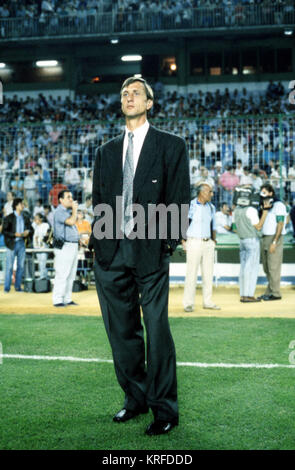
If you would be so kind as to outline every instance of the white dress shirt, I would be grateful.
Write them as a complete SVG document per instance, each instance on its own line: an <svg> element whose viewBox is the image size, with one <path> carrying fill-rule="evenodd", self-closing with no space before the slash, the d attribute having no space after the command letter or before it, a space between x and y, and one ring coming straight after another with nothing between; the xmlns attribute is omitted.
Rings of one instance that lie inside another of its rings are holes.
<svg viewBox="0 0 295 470"><path fill-rule="evenodd" d="M149 128L149 124L148 121L144 121L146 122L141 126L133 131L134 136L133 139L133 151L134 169L134 173L135 173L138 161L143 144L145 138ZM126 126L125 128L125 133L123 147L123 169L124 167L125 160L128 144L128 134L130 131Z"/></svg>

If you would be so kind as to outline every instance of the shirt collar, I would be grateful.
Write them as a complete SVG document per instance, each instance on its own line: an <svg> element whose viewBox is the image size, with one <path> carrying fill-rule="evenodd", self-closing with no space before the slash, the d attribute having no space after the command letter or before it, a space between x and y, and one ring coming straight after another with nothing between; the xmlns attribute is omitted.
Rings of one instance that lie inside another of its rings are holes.
<svg viewBox="0 0 295 470"><path fill-rule="evenodd" d="M149 128L149 123L147 119L144 124L134 130L133 133L135 137L144 137L146 134ZM130 131L127 127L126 125L125 128L125 135L129 135L128 134Z"/></svg>

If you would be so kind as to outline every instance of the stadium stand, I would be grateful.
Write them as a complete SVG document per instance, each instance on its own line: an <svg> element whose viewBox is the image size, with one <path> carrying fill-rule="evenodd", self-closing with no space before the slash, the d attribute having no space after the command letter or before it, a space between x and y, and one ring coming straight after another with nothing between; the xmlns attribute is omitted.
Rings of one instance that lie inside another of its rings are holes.
<svg viewBox="0 0 295 470"><path fill-rule="evenodd" d="M167 0L163 1L151 0L144 2L137 0L62 0L46 0L34 2L30 1L12 0L1 2L0 11L1 37L41 36L46 35L52 36L63 34L126 32L135 31L151 31L171 29L226 28L271 25L294 24L294 0L282 0L274 2L270 0Z"/></svg>

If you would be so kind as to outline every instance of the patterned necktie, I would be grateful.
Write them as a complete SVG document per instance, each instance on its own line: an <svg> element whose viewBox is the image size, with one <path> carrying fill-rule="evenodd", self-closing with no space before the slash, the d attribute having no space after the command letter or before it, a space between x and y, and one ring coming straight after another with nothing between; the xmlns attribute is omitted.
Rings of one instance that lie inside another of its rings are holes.
<svg viewBox="0 0 295 470"><path fill-rule="evenodd" d="M123 198L122 202L123 206L123 213L121 229L126 236L128 237L134 227L133 213L132 209L133 189L134 168L133 151L133 139L134 135L131 131L128 134L128 145L125 160L123 172Z"/></svg>

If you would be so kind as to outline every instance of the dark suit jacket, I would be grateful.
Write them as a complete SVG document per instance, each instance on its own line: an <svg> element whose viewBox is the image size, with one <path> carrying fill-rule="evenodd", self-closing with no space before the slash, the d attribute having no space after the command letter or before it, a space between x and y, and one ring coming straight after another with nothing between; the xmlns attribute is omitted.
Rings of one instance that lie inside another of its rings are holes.
<svg viewBox="0 0 295 470"><path fill-rule="evenodd" d="M6 247L12 250L14 249L15 245L16 220L16 217L14 213L10 214L4 218L2 232L4 236L4 239ZM22 213L24 220L24 230L29 230L30 234L29 235L25 240L27 242L33 234L33 229L28 215L24 212Z"/></svg>
<svg viewBox="0 0 295 470"><path fill-rule="evenodd" d="M189 167L185 141L181 138L170 133L161 131L150 125L140 154L133 182L133 203L139 204L144 208L145 218L146 238L142 239L136 238L133 242L136 256L138 273L142 275L154 272L159 268L162 257L169 249L174 250L181 239L180 226L176 237L174 231L168 222L166 241L159 234L159 219L148 220L148 210L149 204L168 206L173 203L180 209L181 204L189 206L190 194ZM122 196L123 178L122 160L124 133L99 147L97 151L93 177L93 200L94 214L98 216L96 205L107 204L113 209L113 230L112 239L105 238L98 240L95 236L95 224L99 222L98 217L95 217L91 242L94 248L97 261L103 269L108 269L118 246L118 237L116 238L119 228L116 224L116 214L118 219L118 206L116 197ZM157 234L155 239L147 239L148 224L155 224Z"/></svg>

